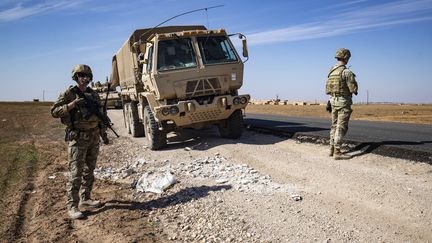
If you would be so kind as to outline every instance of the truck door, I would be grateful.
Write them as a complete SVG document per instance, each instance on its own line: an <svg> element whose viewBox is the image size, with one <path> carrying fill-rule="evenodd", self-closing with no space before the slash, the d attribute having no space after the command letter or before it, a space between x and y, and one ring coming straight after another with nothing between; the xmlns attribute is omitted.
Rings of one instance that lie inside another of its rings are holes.
<svg viewBox="0 0 432 243"><path fill-rule="evenodd" d="M153 74L152 76L153 64L154 61L153 56L154 49L153 45L149 44L148 43L146 50L147 50L145 56L145 67L143 67L143 77L144 85L146 90L149 90L150 86L152 86L154 85Z"/></svg>

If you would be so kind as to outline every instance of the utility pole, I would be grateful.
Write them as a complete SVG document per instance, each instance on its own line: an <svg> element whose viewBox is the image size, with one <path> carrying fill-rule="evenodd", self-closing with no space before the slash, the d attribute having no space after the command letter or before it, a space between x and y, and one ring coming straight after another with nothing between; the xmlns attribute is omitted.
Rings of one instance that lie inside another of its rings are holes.
<svg viewBox="0 0 432 243"><path fill-rule="evenodd" d="M45 90L43 90L43 101L45 101Z"/></svg>
<svg viewBox="0 0 432 243"><path fill-rule="evenodd" d="M367 89L367 103L366 103L368 106L369 102L369 91Z"/></svg>

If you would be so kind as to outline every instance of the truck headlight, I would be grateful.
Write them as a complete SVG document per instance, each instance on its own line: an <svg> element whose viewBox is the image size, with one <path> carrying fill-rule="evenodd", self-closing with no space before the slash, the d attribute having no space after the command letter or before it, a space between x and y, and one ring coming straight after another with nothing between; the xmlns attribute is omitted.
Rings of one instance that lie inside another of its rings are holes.
<svg viewBox="0 0 432 243"><path fill-rule="evenodd" d="M240 100L241 104L246 104L248 100L247 99L246 97L241 97Z"/></svg>
<svg viewBox="0 0 432 243"><path fill-rule="evenodd" d="M171 106L169 110L169 112L171 115L175 115L176 114L179 112L179 108L176 106Z"/></svg>
<svg viewBox="0 0 432 243"><path fill-rule="evenodd" d="M237 97L233 99L233 104L236 105L240 104L240 98Z"/></svg>
<svg viewBox="0 0 432 243"><path fill-rule="evenodd" d="M163 109L162 107L162 113L165 117L166 116L170 114L170 109L168 107L164 107Z"/></svg>

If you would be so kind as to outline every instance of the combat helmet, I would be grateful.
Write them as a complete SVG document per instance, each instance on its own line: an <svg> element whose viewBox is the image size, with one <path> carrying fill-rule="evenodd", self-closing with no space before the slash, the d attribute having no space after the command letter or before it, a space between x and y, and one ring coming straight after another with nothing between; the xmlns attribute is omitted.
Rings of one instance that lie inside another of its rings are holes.
<svg viewBox="0 0 432 243"><path fill-rule="evenodd" d="M344 60L348 60L351 56L351 54L349 50L344 48L339 48L341 49L338 49L335 55L335 58L343 59Z"/></svg>
<svg viewBox="0 0 432 243"><path fill-rule="evenodd" d="M91 68L87 65L83 64L79 64L75 66L72 71L72 79L76 81L78 80L77 73L84 73L89 75L90 76L90 80L93 80L93 76Z"/></svg>

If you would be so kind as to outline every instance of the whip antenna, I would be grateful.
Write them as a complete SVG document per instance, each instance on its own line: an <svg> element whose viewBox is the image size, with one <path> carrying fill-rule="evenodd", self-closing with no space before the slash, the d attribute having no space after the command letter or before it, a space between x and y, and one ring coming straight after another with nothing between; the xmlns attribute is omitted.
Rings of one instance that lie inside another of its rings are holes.
<svg viewBox="0 0 432 243"><path fill-rule="evenodd" d="M217 5L215 6L214 6L193 10L179 14L168 19L160 23L149 30L142 34L141 34L139 39L141 40L142 37L146 34L150 32L161 25L171 20L184 15L200 11L204 11L203 10L207 12L208 9L211 9L221 7L225 5Z"/></svg>
<svg viewBox="0 0 432 243"><path fill-rule="evenodd" d="M209 21L208 16L208 12L206 8L205 12L206 10L206 18L207 24L207 28L210 29Z"/></svg>

